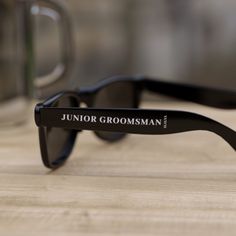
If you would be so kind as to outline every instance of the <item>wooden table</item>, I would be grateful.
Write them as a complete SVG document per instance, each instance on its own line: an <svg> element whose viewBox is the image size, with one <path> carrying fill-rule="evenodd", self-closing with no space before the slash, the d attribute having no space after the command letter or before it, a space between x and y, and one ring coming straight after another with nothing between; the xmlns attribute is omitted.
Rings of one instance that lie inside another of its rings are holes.
<svg viewBox="0 0 236 236"><path fill-rule="evenodd" d="M85 132L80 135L73 154L65 166L53 172L45 168L41 162L38 144L37 130L32 121L24 125L8 132L2 130L0 140L0 235L6 236L19 235L54 235L58 236L91 235L185 235L189 236L220 235L236 235L236 155L229 145L216 135L206 132L196 132L166 136L148 136L132 135L125 140L116 144L109 145L100 141L90 132ZM167 104L148 103L144 107L172 108L192 111L207 115L220 121L235 129L236 125L236 113L231 111L221 111L188 104L173 103Z"/></svg>

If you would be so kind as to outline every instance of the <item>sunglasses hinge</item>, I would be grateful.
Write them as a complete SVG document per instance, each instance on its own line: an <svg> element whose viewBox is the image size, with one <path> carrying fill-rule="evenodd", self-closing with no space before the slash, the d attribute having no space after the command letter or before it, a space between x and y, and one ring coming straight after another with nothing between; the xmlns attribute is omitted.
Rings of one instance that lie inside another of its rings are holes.
<svg viewBox="0 0 236 236"><path fill-rule="evenodd" d="M42 103L38 104L37 104L35 108L35 114L34 112L35 116L34 119L35 117L35 122L38 127L42 126L41 125L41 117L40 112L41 108L43 108L44 107Z"/></svg>

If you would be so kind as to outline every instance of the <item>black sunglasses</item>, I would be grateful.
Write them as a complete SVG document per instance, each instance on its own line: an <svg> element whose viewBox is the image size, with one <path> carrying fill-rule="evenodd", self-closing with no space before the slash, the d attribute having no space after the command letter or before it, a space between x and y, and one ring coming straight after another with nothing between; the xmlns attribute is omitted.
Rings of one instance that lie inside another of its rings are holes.
<svg viewBox="0 0 236 236"><path fill-rule="evenodd" d="M140 103L142 91L146 90L160 94L217 108L228 109L236 109L236 92L190 85L173 83L161 81L140 77L115 77L104 80L93 87L83 88L76 92L62 92L37 105L35 109L35 119L36 123L39 128L39 133L41 152L43 161L46 167L54 169L62 165L69 156L73 148L77 133L83 130L93 130L98 137L109 142L113 142L123 139L127 133L140 134L156 134L160 135L178 133L197 130L204 130L212 132L220 136L236 150L236 132L220 123L204 116L190 112L167 110L153 110L137 109ZM88 108L80 108L80 103L85 103Z"/></svg>

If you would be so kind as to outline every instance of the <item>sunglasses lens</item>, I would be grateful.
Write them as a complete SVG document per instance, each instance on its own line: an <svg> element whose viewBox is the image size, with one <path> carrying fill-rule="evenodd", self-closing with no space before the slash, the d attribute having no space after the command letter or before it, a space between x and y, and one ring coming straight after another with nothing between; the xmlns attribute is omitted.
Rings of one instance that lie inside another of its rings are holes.
<svg viewBox="0 0 236 236"><path fill-rule="evenodd" d="M131 82L127 81L123 81L121 82L116 82L105 87L98 92L95 99L94 106L94 107L101 108L135 108L136 106L137 100L136 96L135 87ZM95 131L95 134L100 138L110 142L115 141L122 139L125 135L124 133L104 132L99 131Z"/></svg>
<svg viewBox="0 0 236 236"><path fill-rule="evenodd" d="M52 167L56 167L62 164L67 158L70 154L72 150L75 141L76 135L76 131L74 130L70 130L61 128L47 127L46 130L47 153L49 165ZM76 100L72 97L67 96L63 96L54 103L52 107L65 108L73 107L77 106L78 107Z"/></svg>

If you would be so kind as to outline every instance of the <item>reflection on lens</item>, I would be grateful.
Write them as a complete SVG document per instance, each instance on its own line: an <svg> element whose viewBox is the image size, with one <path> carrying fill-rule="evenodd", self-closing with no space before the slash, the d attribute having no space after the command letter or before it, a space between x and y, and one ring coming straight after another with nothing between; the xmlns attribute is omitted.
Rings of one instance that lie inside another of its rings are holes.
<svg viewBox="0 0 236 236"><path fill-rule="evenodd" d="M127 81L122 81L124 82L116 82L112 84L107 86L99 91L96 95L95 101L94 103L94 107L99 108L133 108L135 104L135 89L132 83ZM99 131L95 131L96 135L101 138L107 141L116 141L124 137L126 135L123 133L105 132Z"/></svg>
<svg viewBox="0 0 236 236"><path fill-rule="evenodd" d="M70 153L75 139L75 135L76 135L75 131L61 128L48 127L46 132L47 136L46 138L47 140L47 144L48 158L50 163L54 165L56 165L60 162L64 160L68 157ZM68 97L62 97L52 106L54 107L58 107L62 108L73 107L73 102L72 98Z"/></svg>

